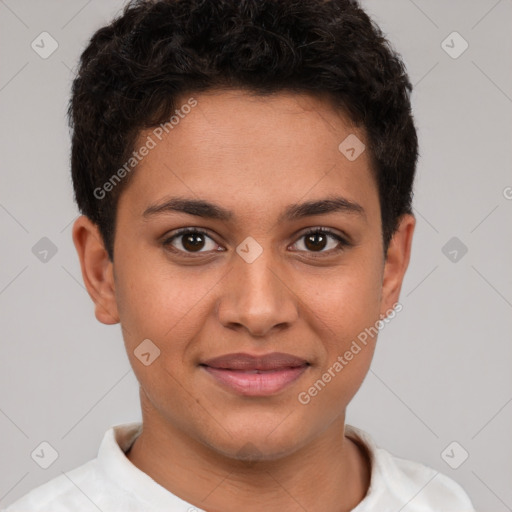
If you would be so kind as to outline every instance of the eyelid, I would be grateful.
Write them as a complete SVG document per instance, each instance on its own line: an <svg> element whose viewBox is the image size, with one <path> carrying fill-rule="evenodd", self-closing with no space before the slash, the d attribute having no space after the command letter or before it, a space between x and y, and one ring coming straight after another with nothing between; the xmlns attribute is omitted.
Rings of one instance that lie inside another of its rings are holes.
<svg viewBox="0 0 512 512"><path fill-rule="evenodd" d="M322 233L336 237L342 240L347 243L351 242L350 241L350 237L342 231L336 230L329 228L321 226L313 226L315 227L306 228L305 231L299 231L299 234L295 235L296 237L300 238L307 235L317 233Z"/></svg>
<svg viewBox="0 0 512 512"><path fill-rule="evenodd" d="M314 257L322 257L337 254L344 249L353 245L348 236L343 233L341 234L332 229L321 226L314 227L308 228L305 230L296 235L296 241L292 245L296 244L301 239L308 235L321 233L335 239L338 243L338 247L327 251L296 251L300 253L305 253Z"/></svg>
<svg viewBox="0 0 512 512"><path fill-rule="evenodd" d="M194 254L206 254L212 251L199 251L196 253L183 251L179 249L174 248L171 244L173 241L181 236L191 233L200 234L211 239L215 244L219 245L211 235L208 231L202 228L190 226L191 227L187 227L178 229L170 235L165 234L162 241L163 247L171 246L173 250L183 255L192 256L192 258Z"/></svg>

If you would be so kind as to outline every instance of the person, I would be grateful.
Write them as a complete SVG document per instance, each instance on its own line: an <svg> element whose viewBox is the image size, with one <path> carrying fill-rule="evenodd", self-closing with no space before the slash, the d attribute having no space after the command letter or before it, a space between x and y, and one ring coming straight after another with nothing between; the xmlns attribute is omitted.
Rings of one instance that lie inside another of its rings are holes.
<svg viewBox="0 0 512 512"><path fill-rule="evenodd" d="M404 64L381 31L355 0L141 0L129 2L117 18L94 34L82 55L69 106L72 135L71 168L76 201L82 215L74 222L73 235L85 284L93 301L98 322L120 325L129 360L140 385L142 421L110 426L94 459L32 490L5 510L9 512L50 511L287 511L361 512L414 511L473 512L468 494L454 480L422 464L397 457L376 444L367 432L345 423L346 409L368 373L380 329L400 311L400 289L409 261L415 222L411 201L419 146L410 104L411 85Z"/></svg>

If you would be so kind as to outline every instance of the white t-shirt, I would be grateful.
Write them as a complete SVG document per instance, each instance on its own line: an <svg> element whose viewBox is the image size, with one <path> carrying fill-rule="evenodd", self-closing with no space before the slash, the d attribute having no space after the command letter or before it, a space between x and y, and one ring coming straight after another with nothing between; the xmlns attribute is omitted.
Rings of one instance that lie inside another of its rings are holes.
<svg viewBox="0 0 512 512"><path fill-rule="evenodd" d="M74 469L63 474L32 490L2 512L112 512L202 512L198 508L182 500L160 485L130 462L125 453L140 433L142 426L140 421L111 427L104 435L97 457ZM347 424L345 430L347 435L366 447L371 459L371 481L367 496L351 512L441 512L475 512L467 495L458 484L444 475L422 464L399 458L376 446L368 433Z"/></svg>

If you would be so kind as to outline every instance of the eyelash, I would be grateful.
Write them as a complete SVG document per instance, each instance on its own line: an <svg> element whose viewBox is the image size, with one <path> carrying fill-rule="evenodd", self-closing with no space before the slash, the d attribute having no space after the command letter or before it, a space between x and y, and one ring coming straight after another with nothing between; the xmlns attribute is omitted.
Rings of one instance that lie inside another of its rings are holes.
<svg viewBox="0 0 512 512"><path fill-rule="evenodd" d="M347 240L329 229L319 227L321 228L312 228L302 234L298 240L302 239L312 234L321 234L329 236L335 239L340 244L337 248L326 251L321 251L317 252L311 251L298 251L301 252L307 252L314 257L322 257L326 254L329 255L336 254L340 252L351 245ZM213 240L211 236L205 230L198 228L182 228L170 237L165 239L162 243L163 246L174 252L180 253L186 257L194 258L198 255L204 254L204 252L187 252L174 248L171 244L175 239L188 234L201 234Z"/></svg>

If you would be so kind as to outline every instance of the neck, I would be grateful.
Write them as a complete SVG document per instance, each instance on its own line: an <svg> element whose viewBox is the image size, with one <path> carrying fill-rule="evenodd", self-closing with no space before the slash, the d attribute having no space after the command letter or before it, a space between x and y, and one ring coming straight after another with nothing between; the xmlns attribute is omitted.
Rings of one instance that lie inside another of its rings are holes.
<svg viewBox="0 0 512 512"><path fill-rule="evenodd" d="M263 510L285 512L300 511L349 512L359 504L368 491L371 471L369 459L364 449L344 435L344 417L335 421L316 439L287 456L271 460L255 460L245 461L224 456L194 439L174 426L164 422L143 408L143 431L126 454L132 463L165 488L185 501L210 512L233 512L241 510L255 512Z"/></svg>

